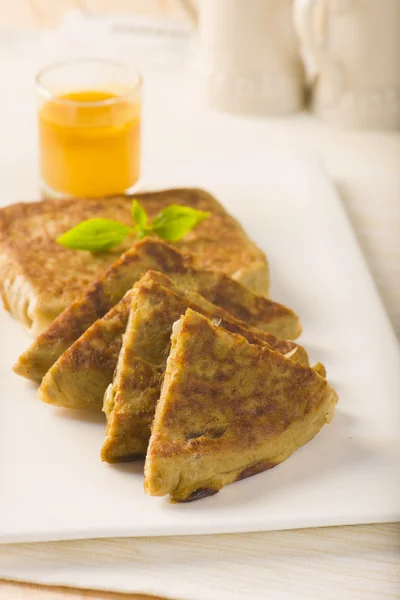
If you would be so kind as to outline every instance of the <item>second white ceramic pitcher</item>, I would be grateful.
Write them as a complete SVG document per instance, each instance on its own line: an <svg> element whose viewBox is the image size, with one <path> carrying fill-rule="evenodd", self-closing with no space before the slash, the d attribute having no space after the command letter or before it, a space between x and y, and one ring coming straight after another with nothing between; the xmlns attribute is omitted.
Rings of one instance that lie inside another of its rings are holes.
<svg viewBox="0 0 400 600"><path fill-rule="evenodd" d="M297 0L296 6L297 20L304 43L315 61L318 74L315 86L313 103L315 111L328 121L338 125L359 128L395 129L400 127L400 0Z"/></svg>

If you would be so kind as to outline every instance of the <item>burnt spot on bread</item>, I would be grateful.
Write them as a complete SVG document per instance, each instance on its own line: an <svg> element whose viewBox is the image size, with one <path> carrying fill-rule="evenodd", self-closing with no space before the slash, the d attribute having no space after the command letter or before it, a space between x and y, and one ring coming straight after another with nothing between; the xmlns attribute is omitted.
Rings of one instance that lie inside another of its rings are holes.
<svg viewBox="0 0 400 600"><path fill-rule="evenodd" d="M187 266L185 265L186 259L185 255L181 253L178 249L174 248L166 243L155 239L149 239L141 242L141 251L154 262L153 268L165 273L173 272L177 273L186 272Z"/></svg>
<svg viewBox="0 0 400 600"><path fill-rule="evenodd" d="M136 461L137 460L141 460L145 457L145 453L138 453L138 452L122 455L113 456L112 453L106 453L102 452L101 457L103 461L112 464L116 464L120 463Z"/></svg>
<svg viewBox="0 0 400 600"><path fill-rule="evenodd" d="M213 488L199 488L193 492L186 498L177 502L180 502L185 503L190 502L214 495L220 491Z"/></svg>
<svg viewBox="0 0 400 600"><path fill-rule="evenodd" d="M218 428L210 429L198 432L190 432L185 435L185 439L188 441L202 437L206 437L210 439L217 439L221 438L227 429L227 427L222 427Z"/></svg>
<svg viewBox="0 0 400 600"><path fill-rule="evenodd" d="M97 318L103 317L108 311L111 307L109 302L105 295L103 287L100 281L93 284L87 291L87 299L90 300L92 307L96 314Z"/></svg>
<svg viewBox="0 0 400 600"><path fill-rule="evenodd" d="M237 476L236 481L239 481L275 467L279 463L267 462L260 462L262 463L257 463L245 469Z"/></svg>

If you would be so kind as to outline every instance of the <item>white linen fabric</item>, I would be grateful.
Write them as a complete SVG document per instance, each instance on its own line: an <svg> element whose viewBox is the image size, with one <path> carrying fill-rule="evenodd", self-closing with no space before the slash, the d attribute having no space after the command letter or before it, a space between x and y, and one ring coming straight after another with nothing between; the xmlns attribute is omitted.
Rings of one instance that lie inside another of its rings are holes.
<svg viewBox="0 0 400 600"><path fill-rule="evenodd" d="M156 595L176 600L336 600L341 597L350 600L385 600L399 597L399 527L389 525L365 526L226 535L94 540L35 544L20 544L0 546L0 577L39 583Z"/></svg>

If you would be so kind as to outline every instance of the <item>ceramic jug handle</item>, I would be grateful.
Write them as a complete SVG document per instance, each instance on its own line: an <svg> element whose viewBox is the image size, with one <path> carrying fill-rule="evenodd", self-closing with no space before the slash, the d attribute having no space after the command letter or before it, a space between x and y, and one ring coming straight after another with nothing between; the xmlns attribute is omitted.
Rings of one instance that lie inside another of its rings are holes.
<svg viewBox="0 0 400 600"><path fill-rule="evenodd" d="M295 18L298 31L301 38L316 63L318 74L323 74L324 81L329 81L329 85L325 86L324 94L326 104L332 103L337 99L341 92L343 87L343 73L340 66L328 53L324 47L323 41L324 37L323 32L319 38L316 31L316 26L317 8L324 9L323 19L329 18L326 14L326 7L325 0L298 0L295 6ZM322 21L320 26L324 27Z"/></svg>

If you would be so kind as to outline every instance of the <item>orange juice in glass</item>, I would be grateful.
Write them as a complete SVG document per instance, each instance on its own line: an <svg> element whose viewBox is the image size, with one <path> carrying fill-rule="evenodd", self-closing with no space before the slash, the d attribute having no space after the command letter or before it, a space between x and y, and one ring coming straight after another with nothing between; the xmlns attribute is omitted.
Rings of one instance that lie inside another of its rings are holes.
<svg viewBox="0 0 400 600"><path fill-rule="evenodd" d="M128 193L133 189L139 178L140 164L141 75L118 62L98 60L80 60L57 64L42 71L36 80L39 103L38 109L39 153L41 185L44 195L48 197L96 197Z"/></svg>

